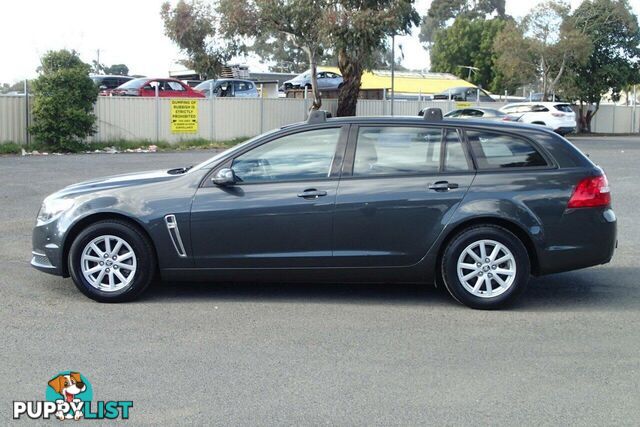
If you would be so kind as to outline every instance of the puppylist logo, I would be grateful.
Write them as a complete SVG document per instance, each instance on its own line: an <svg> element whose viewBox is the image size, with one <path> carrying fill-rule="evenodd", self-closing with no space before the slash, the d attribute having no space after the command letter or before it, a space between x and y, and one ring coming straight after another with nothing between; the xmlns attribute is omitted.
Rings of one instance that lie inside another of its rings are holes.
<svg viewBox="0 0 640 427"><path fill-rule="evenodd" d="M13 419L24 417L32 419L49 419L53 417L61 420L95 419L100 420L129 419L129 409L134 406L132 401L93 401L93 387L86 377L78 372L63 371L51 378L47 384L44 401L13 401Z"/></svg>

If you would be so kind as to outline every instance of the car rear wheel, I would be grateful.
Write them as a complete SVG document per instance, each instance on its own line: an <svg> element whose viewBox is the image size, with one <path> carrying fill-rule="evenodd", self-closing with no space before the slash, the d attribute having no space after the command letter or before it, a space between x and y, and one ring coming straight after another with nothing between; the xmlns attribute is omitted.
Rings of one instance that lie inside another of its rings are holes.
<svg viewBox="0 0 640 427"><path fill-rule="evenodd" d="M481 309L496 309L505 307L514 301L525 289L529 281L530 265L527 249L519 238L505 228L493 225L482 225L469 228L456 235L449 243L443 253L441 264L442 277L446 288L457 301L472 308Z"/></svg>
<svg viewBox="0 0 640 427"><path fill-rule="evenodd" d="M134 226L122 221L112 220L105 220L90 225L77 236L73 242L69 252L69 272L77 288L88 297L101 302L119 302L131 300L140 295L149 285L153 279L156 267L154 253L148 238Z"/></svg>

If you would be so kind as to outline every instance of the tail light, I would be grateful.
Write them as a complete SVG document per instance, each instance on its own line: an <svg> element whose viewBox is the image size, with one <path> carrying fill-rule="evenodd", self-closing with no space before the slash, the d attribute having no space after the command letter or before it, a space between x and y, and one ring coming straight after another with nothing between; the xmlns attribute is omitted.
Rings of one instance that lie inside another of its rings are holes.
<svg viewBox="0 0 640 427"><path fill-rule="evenodd" d="M604 207L610 205L611 201L610 189L606 175L603 173L602 175L589 177L582 179L577 185L568 203L568 208L600 207Z"/></svg>

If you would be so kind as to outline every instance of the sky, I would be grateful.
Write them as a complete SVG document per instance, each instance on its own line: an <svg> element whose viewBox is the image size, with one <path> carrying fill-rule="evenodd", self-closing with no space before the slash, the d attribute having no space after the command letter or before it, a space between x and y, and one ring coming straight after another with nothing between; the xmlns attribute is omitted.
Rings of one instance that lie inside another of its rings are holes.
<svg viewBox="0 0 640 427"><path fill-rule="evenodd" d="M183 69L175 62L181 58L180 52L164 34L159 11L163 0L111 0L107 1L85 0L1 0L0 8L0 83L13 83L22 79L35 77L40 57L49 50L65 49L76 49L84 61L90 63L97 58L99 49L100 62L107 65L123 63L129 67L131 73L149 76L167 76L169 71ZM424 50L418 39L419 28L410 36L396 38L397 46L401 45L404 52L403 66L413 69L427 69L429 65L428 52ZM506 10L508 14L518 17L524 16L530 9L544 0L506 0ZM432 0L416 0L416 8L421 15L425 15ZM254 59L246 60L252 71L266 71L267 66ZM640 0L629 0L636 14L640 15ZM582 0L570 0L574 9ZM241 59L237 63L246 62Z"/></svg>

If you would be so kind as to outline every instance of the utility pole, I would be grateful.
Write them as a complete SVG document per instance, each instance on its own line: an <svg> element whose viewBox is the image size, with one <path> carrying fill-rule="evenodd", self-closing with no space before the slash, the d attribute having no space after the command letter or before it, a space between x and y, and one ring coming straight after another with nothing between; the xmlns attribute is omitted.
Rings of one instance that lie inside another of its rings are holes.
<svg viewBox="0 0 640 427"><path fill-rule="evenodd" d="M393 34L392 37L392 51L391 78L391 116L394 116L394 106L395 92L394 88L395 78L395 34Z"/></svg>

